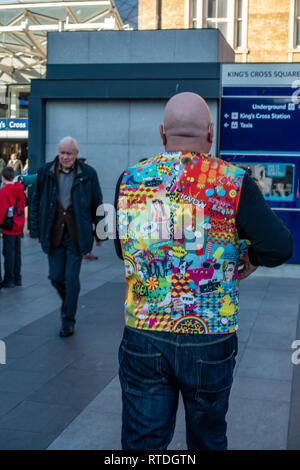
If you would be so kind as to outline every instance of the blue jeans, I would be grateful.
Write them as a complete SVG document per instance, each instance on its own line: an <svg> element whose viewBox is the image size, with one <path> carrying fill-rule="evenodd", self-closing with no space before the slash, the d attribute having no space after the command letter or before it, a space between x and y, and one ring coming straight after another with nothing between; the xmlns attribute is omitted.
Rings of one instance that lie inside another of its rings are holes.
<svg viewBox="0 0 300 470"><path fill-rule="evenodd" d="M82 259L82 256L77 252L69 235L65 232L61 245L57 248L53 248L48 256L49 266L49 277L53 286L55 287L62 300L61 313L62 326L73 326L76 322L75 318L80 290L80 282L79 278Z"/></svg>
<svg viewBox="0 0 300 470"><path fill-rule="evenodd" d="M122 391L123 410L122 415L122 449L127 450L139 449L146 450L165 450L171 441L174 431L178 404L179 390L182 395L185 409L187 446L189 450L216 449L227 449L226 424L225 418L228 408L229 396L233 378L233 372L237 350L237 333L222 335L189 335L174 333L146 331L125 327L123 338L119 350L119 374Z"/></svg>

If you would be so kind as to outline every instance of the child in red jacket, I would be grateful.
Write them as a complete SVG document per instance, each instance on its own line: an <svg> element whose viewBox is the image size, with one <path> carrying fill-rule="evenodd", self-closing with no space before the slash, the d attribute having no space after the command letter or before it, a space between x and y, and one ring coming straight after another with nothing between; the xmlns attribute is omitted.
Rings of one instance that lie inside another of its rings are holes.
<svg viewBox="0 0 300 470"><path fill-rule="evenodd" d="M25 203L24 187L20 182L13 183L14 175L14 170L10 167L5 167L2 172L2 185L0 191L0 227L4 220L8 207L14 207L13 226L11 230L2 229L3 237L3 245L4 265L5 273L3 282L1 282L0 287L4 287L8 288L21 285L21 236L24 228L25 220L25 213L24 215Z"/></svg>

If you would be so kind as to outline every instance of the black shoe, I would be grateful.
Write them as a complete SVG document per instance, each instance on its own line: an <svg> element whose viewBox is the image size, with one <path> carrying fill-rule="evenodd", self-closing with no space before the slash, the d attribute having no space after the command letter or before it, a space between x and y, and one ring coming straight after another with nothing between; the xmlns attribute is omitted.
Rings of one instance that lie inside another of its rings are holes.
<svg viewBox="0 0 300 470"><path fill-rule="evenodd" d="M15 287L15 283L12 281L6 282L8 281L2 281L0 285L0 288L11 288Z"/></svg>
<svg viewBox="0 0 300 470"><path fill-rule="evenodd" d="M22 281L20 280L16 280L18 281L15 281L14 285L15 283L15 286L22 286Z"/></svg>
<svg viewBox="0 0 300 470"><path fill-rule="evenodd" d="M66 327L62 327L62 329L60 331L59 336L61 337L65 337L73 335L75 330L74 327L75 326L64 326Z"/></svg>

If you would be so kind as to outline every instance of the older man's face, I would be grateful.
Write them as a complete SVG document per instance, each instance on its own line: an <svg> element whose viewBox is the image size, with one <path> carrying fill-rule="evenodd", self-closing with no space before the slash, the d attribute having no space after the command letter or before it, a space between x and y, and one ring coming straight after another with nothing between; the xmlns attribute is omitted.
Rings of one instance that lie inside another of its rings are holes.
<svg viewBox="0 0 300 470"><path fill-rule="evenodd" d="M70 170L76 159L78 153L76 149L72 143L63 143L65 144L61 144L58 148L59 154L58 158L61 165L64 170Z"/></svg>

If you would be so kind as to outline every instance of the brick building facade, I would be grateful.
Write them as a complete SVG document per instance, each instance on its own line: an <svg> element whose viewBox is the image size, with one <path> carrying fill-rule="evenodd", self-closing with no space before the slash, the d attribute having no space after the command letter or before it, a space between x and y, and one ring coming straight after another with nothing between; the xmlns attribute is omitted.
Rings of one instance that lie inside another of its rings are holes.
<svg viewBox="0 0 300 470"><path fill-rule="evenodd" d="M236 62L300 62L300 0L169 0L139 0L138 28L143 30L152 29L178 29L197 28L218 27L234 50Z"/></svg>

